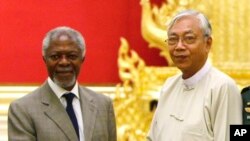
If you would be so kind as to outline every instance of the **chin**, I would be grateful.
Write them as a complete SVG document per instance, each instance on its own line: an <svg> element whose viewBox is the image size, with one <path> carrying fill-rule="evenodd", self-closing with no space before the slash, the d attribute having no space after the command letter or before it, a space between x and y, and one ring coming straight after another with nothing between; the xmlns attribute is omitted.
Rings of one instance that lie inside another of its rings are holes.
<svg viewBox="0 0 250 141"><path fill-rule="evenodd" d="M181 70L186 70L184 69L188 68L188 66L184 64L176 64L176 67L180 69Z"/></svg>
<svg viewBox="0 0 250 141"><path fill-rule="evenodd" d="M75 85L76 81L76 77L74 75L74 77L70 79L66 79L60 80L62 79L57 79L56 76L53 80L57 85L65 89L71 87L73 87Z"/></svg>

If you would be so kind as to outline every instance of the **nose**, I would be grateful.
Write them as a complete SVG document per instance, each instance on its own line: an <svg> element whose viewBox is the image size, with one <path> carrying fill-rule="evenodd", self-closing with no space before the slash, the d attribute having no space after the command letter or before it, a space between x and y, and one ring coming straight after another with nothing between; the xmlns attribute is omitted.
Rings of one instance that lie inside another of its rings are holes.
<svg viewBox="0 0 250 141"><path fill-rule="evenodd" d="M177 43L175 48L176 50L180 50L185 49L185 45L183 44L183 40L180 38Z"/></svg>
<svg viewBox="0 0 250 141"><path fill-rule="evenodd" d="M64 65L66 65L70 63L70 62L67 57L66 55L62 55L60 61L59 59L59 64Z"/></svg>

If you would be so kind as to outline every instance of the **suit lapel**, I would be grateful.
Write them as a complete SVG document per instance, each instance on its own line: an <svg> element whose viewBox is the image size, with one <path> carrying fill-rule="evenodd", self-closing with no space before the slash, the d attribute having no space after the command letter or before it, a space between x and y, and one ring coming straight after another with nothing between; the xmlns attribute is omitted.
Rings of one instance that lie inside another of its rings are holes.
<svg viewBox="0 0 250 141"><path fill-rule="evenodd" d="M85 140L91 140L93 134L95 123L97 111L97 109L95 105L95 102L91 95L91 92L86 90L85 88L79 88L80 99L81 103L82 114L84 127L84 132Z"/></svg>
<svg viewBox="0 0 250 141"><path fill-rule="evenodd" d="M42 86L41 91L42 89L42 102L44 106L44 111L47 116L61 129L68 138L70 140L76 141L78 139L73 126L68 116L66 111L58 98L51 89L47 83L46 84Z"/></svg>

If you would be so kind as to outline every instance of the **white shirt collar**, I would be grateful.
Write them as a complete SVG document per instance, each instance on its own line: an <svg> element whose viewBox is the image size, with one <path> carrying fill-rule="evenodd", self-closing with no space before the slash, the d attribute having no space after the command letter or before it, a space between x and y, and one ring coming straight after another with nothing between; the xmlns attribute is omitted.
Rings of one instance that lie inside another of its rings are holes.
<svg viewBox="0 0 250 141"><path fill-rule="evenodd" d="M208 72L211 67L211 65L207 60L206 62L202 68L196 73L191 77L187 79L183 79L183 82L185 86L189 88L190 87L191 87L195 84Z"/></svg>
<svg viewBox="0 0 250 141"><path fill-rule="evenodd" d="M76 82L76 83L72 90L70 91L68 91L62 88L55 83L54 83L50 77L48 77L48 83L51 88L55 94L56 94L59 99L60 99L63 94L68 93L70 92L75 94L78 99L81 97L79 97L78 82Z"/></svg>

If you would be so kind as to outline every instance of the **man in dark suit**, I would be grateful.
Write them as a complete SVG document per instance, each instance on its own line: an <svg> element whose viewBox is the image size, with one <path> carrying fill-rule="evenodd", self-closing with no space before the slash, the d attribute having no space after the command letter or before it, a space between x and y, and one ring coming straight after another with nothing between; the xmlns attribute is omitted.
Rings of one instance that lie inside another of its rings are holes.
<svg viewBox="0 0 250 141"><path fill-rule="evenodd" d="M84 87L79 86L77 79L80 69L85 57L85 43L81 34L77 31L69 27L58 27L48 32L43 41L43 48L42 52L44 61L46 65L49 77L46 82L37 89L29 94L11 103L9 108L8 117L8 137L9 141L116 141L116 127L115 118L112 101L109 97L101 94L97 94L91 90Z"/></svg>
<svg viewBox="0 0 250 141"><path fill-rule="evenodd" d="M243 124L248 125L250 125L250 86L243 88L241 92L242 96L241 94L242 97L243 105L242 117L243 115Z"/></svg>

